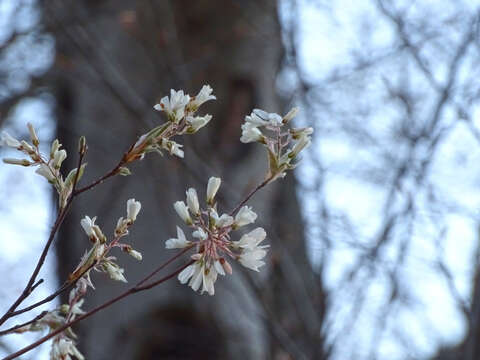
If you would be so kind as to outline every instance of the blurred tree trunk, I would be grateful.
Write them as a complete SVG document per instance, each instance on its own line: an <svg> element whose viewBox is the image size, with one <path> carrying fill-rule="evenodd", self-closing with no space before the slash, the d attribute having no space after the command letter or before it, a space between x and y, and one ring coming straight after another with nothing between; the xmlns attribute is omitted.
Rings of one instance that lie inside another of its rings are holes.
<svg viewBox="0 0 480 360"><path fill-rule="evenodd" d="M209 176L222 176L220 205L227 212L250 190L263 179L266 163L262 149L255 145L244 145L239 142L240 124L254 106L277 112L283 110L275 91L275 82L283 52L275 0L249 1L88 1L79 1L49 1L44 3L45 20L54 25L57 48L56 63L50 75L57 103L58 136L67 148L76 149L78 136L85 135L89 144L88 169L83 181L87 183L108 171L137 137L164 120L152 107L170 88L182 89L193 95L206 83L211 85L218 100L203 107L215 116L208 127L194 136L177 139L185 144L185 160L151 155L131 168L135 176L111 180L79 198L65 222L57 246L60 279L66 279L89 244L78 223L85 215L96 216L105 233L111 234L118 217L124 216L126 200L133 197L142 202L142 211L127 241L144 254L143 262L139 263L123 254L118 254L119 263L125 265L127 278L131 284L173 253L164 249L164 241L176 235L175 224L180 223L172 207L172 202L184 198L186 187L195 186L202 197ZM149 292L131 297L81 324L77 329L80 336L80 346L88 359L249 359L322 358L320 332L325 303L319 279L314 276L306 256L302 222L296 197L294 177L290 175L262 192L250 203L260 216L256 224L265 228L272 246L267 269L253 276L239 267L234 267L234 275L217 280L215 297L202 296L173 280ZM121 292L124 285L110 281L100 274L94 274L97 291L88 294L85 308L90 308ZM68 160L71 168L77 163L72 149Z"/></svg>

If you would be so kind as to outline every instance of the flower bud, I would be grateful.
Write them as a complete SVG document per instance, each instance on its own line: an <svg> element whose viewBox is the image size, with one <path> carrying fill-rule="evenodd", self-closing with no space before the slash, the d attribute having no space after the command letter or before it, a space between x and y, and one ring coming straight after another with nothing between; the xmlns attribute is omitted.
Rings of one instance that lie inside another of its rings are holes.
<svg viewBox="0 0 480 360"><path fill-rule="evenodd" d="M214 202L214 198L219 188L221 183L221 179L216 177L211 177L208 182L207 189L207 203L212 206Z"/></svg>
<svg viewBox="0 0 480 360"><path fill-rule="evenodd" d="M85 136L81 136L79 140L78 149L78 151L81 156L85 155L85 154L87 150L86 140Z"/></svg>
<svg viewBox="0 0 480 360"><path fill-rule="evenodd" d="M310 145L311 141L309 136L305 135L304 135L302 136L301 136L297 143L294 146L289 154L290 159L291 158L294 158L304 149Z"/></svg>
<svg viewBox="0 0 480 360"><path fill-rule="evenodd" d="M130 255L137 260L141 261L142 259L142 254L139 252L135 250L131 249L130 249L127 251L129 255Z"/></svg>
<svg viewBox="0 0 480 360"><path fill-rule="evenodd" d="M53 165L55 169L59 169L61 166L62 162L66 159L67 155L66 151L64 150L57 150L54 154L53 161Z"/></svg>
<svg viewBox="0 0 480 360"><path fill-rule="evenodd" d="M186 192L186 199L188 207L190 210L194 215L198 215L200 211L198 198L196 190L193 188L189 188Z"/></svg>
<svg viewBox="0 0 480 360"><path fill-rule="evenodd" d="M120 167L118 170L118 174L122 176L127 176L131 175L131 174L130 170L126 167Z"/></svg>
<svg viewBox="0 0 480 360"><path fill-rule="evenodd" d="M141 208L141 204L139 201L135 201L135 199L129 199L127 202L127 218L133 222L135 221L138 214Z"/></svg>
<svg viewBox="0 0 480 360"><path fill-rule="evenodd" d="M191 225L192 224L192 220L189 213L188 209L186 205L183 201L178 201L174 203L174 208L177 213L187 225Z"/></svg>
<svg viewBox="0 0 480 360"><path fill-rule="evenodd" d="M58 150L61 146L58 139L55 139L52 143L50 153L50 157L51 159L55 156L54 155Z"/></svg>
<svg viewBox="0 0 480 360"><path fill-rule="evenodd" d="M283 117L282 122L284 124L286 124L294 118L297 114L299 110L299 108L298 107L294 107Z"/></svg>
<svg viewBox="0 0 480 360"><path fill-rule="evenodd" d="M27 125L30 135L33 144L36 148L39 144L39 140L36 133L34 128L32 124L31 123L27 123Z"/></svg>
<svg viewBox="0 0 480 360"><path fill-rule="evenodd" d="M24 159L5 158L3 160L4 163L9 164L25 166L29 166L34 164L29 161L25 159Z"/></svg>

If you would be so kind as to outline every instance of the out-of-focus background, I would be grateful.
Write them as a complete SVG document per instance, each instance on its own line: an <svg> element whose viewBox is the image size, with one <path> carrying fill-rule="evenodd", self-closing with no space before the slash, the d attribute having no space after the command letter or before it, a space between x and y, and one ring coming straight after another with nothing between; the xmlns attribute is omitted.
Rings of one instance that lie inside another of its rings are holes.
<svg viewBox="0 0 480 360"><path fill-rule="evenodd" d="M57 136L69 152L65 167L74 168L78 136L85 135L89 145L85 183L108 171L137 137L163 120L151 107L173 87L194 95L204 83L211 85L218 100L205 105L203 111L214 115L212 122L195 136L183 138L185 160L150 155L132 168L134 176L113 180L78 198L63 227L41 276L47 281L34 292L31 303L55 290L76 265L89 243L78 223L84 215L96 216L105 233L111 232L129 197L142 201L142 211L128 239L145 257L141 263L117 254L131 284L169 255L163 241L174 236L178 220L170 204L183 198L186 187L194 186L202 195L209 176L223 177L220 204L226 212L261 180L267 162L259 145L239 143L242 119L256 107L283 114L293 105L302 109L295 125L315 127L313 142L297 171L260 193L250 204L261 215L256 223L266 229L271 247L266 268L257 275L235 266L233 275L217 280L215 297L201 296L175 281L124 301L76 326L81 351L90 359L375 359L476 360L480 359L479 206L480 202L479 35L480 8L477 1L366 0L357 2L309 0L208 0L76 1L0 0L0 127L16 137L28 139L27 122L34 123L45 151ZM55 217L55 199L44 179L29 169L0 164L0 308L6 310L26 283ZM96 291L86 296L85 310L121 292L123 287L95 273ZM0 337L0 355L6 355L40 337L40 333ZM24 356L25 359L48 359L49 343ZM59 303L53 303L15 321L24 321ZM15 153L2 147L1 157L15 157Z"/></svg>

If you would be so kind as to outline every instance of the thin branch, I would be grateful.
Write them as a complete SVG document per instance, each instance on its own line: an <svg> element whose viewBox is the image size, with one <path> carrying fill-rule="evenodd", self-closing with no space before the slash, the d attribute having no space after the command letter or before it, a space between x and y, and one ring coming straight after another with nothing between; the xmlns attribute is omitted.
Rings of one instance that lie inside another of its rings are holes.
<svg viewBox="0 0 480 360"><path fill-rule="evenodd" d="M147 280L143 279L134 286L117 296L109 300L95 308L67 323L31 344L16 352L4 358L3 360L9 360L14 359L33 349L57 335L78 322L93 315L99 311L108 307L128 296L136 293L150 289L172 278L194 262L193 259L170 274L165 276L162 278L149 284L140 286ZM163 263L160 267L164 266Z"/></svg>
<svg viewBox="0 0 480 360"><path fill-rule="evenodd" d="M234 216L241 207L258 191L264 187L270 182L272 178L271 177L267 177L264 181L251 191L245 198L245 199L240 202L230 213L231 216Z"/></svg>
<svg viewBox="0 0 480 360"><path fill-rule="evenodd" d="M0 336L6 335L13 332L18 329L25 326L29 325L39 320L45 316L48 312L49 311L44 311L31 320L14 326L8 329L0 331Z"/></svg>

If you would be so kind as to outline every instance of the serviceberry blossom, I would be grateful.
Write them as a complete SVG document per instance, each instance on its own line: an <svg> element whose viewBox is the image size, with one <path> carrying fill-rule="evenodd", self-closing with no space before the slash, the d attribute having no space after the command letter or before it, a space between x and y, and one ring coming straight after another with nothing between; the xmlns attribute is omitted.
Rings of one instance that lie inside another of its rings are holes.
<svg viewBox="0 0 480 360"><path fill-rule="evenodd" d="M18 159L6 158L2 161L8 164L24 166L38 166L36 173L45 178L48 182L52 184L58 193L59 205L61 209L65 207L70 196L73 190L74 182L75 177L79 181L83 174L86 164L82 164L80 169L76 168L70 171L65 180L60 170L63 162L67 156L67 152L61 148L61 145L57 139L52 143L49 157L42 155L39 149L39 140L32 124L27 124L32 144L24 140L20 141L14 138L6 132L2 132L0 136L0 146L6 146L14 148L28 157L30 159ZM79 169L79 174L77 175Z"/></svg>
<svg viewBox="0 0 480 360"><path fill-rule="evenodd" d="M127 201L127 214L126 218L120 217L117 222L114 232L114 239L109 242L99 226L95 224L96 217L91 218L86 215L80 222L81 226L93 244L91 248L85 254L82 258L78 266L70 276L70 280L78 279L84 275L88 285L93 288L89 275L92 268L97 271L107 273L111 279L119 281L126 282L124 275L124 269L115 263L116 258L112 256L107 256L113 247L118 247L129 255L138 260L142 260L142 254L134 249L129 245L120 242L121 238L129 234L128 228L134 223L141 208L141 203L132 198Z"/></svg>
<svg viewBox="0 0 480 360"><path fill-rule="evenodd" d="M170 98L166 96L161 99L160 103L155 105L154 109L158 111L165 111L170 121L177 123L184 117L185 111L185 106L189 103L190 99L189 94L185 95L183 90L177 91L171 89Z"/></svg>
<svg viewBox="0 0 480 360"><path fill-rule="evenodd" d="M267 177L269 183L277 179L285 176L287 170L293 170L298 162L298 156L300 152L310 145L311 141L310 136L313 132L313 128L295 128L284 130L283 127L293 119L298 112L298 108L293 108L283 117L275 113L269 113L263 110L258 109L254 109L251 114L245 117L245 122L242 126L242 133L240 141L244 143L257 142L263 144L266 148L268 153L269 167L269 172ZM289 147L293 142L293 147ZM264 132L260 129L263 128Z"/></svg>
<svg viewBox="0 0 480 360"><path fill-rule="evenodd" d="M212 95L213 89L208 85L204 85L196 96L193 97L188 105L189 110L193 112L194 112L204 103L210 100L216 100L216 96Z"/></svg>
<svg viewBox="0 0 480 360"><path fill-rule="evenodd" d="M154 105L154 109L166 114L168 122L156 127L145 134L141 135L135 143L124 156L123 160L125 164L138 160L142 160L146 153L155 152L162 154L163 151L167 151L172 155L182 158L184 157L184 152L181 145L172 140L173 136L188 134L193 134L206 125L211 120L212 116L208 114L201 116L196 116L195 113L204 102L217 98L212 94L212 88L206 84L196 96L192 97L181 90L178 91L171 89L170 97L166 96L162 98L158 104ZM125 175L129 174L123 170Z"/></svg>
<svg viewBox="0 0 480 360"><path fill-rule="evenodd" d="M54 338L50 355L50 358L54 360L71 360L72 356L78 360L84 360L84 357L79 351L76 347L74 341L64 336L58 336Z"/></svg>
<svg viewBox="0 0 480 360"><path fill-rule="evenodd" d="M189 241L188 241L183 231L180 227L177 226L177 238L172 238L166 241L165 245L167 249L184 248L189 246L193 243Z"/></svg>
<svg viewBox="0 0 480 360"><path fill-rule="evenodd" d="M232 269L226 258L238 260L241 265L256 271L264 264L262 260L266 254L266 246L258 245L266 238L266 233L262 228L258 228L243 236L237 241L231 241L231 232L238 228L252 223L256 220L257 216L249 206L243 206L234 217L228 214L223 214L219 216L214 198L221 184L221 179L213 177L208 180L206 200L207 204L206 209L201 209L198 203L197 192L192 188L187 190L187 205L182 201L175 202L174 207L180 217L192 230L192 241L188 241L183 231L177 225L177 238L168 239L165 244L167 249L188 248L195 248L195 253L190 257L195 261L178 274L178 279L183 284L187 284L195 291L200 290L214 296L214 285L219 275L232 274Z"/></svg>

